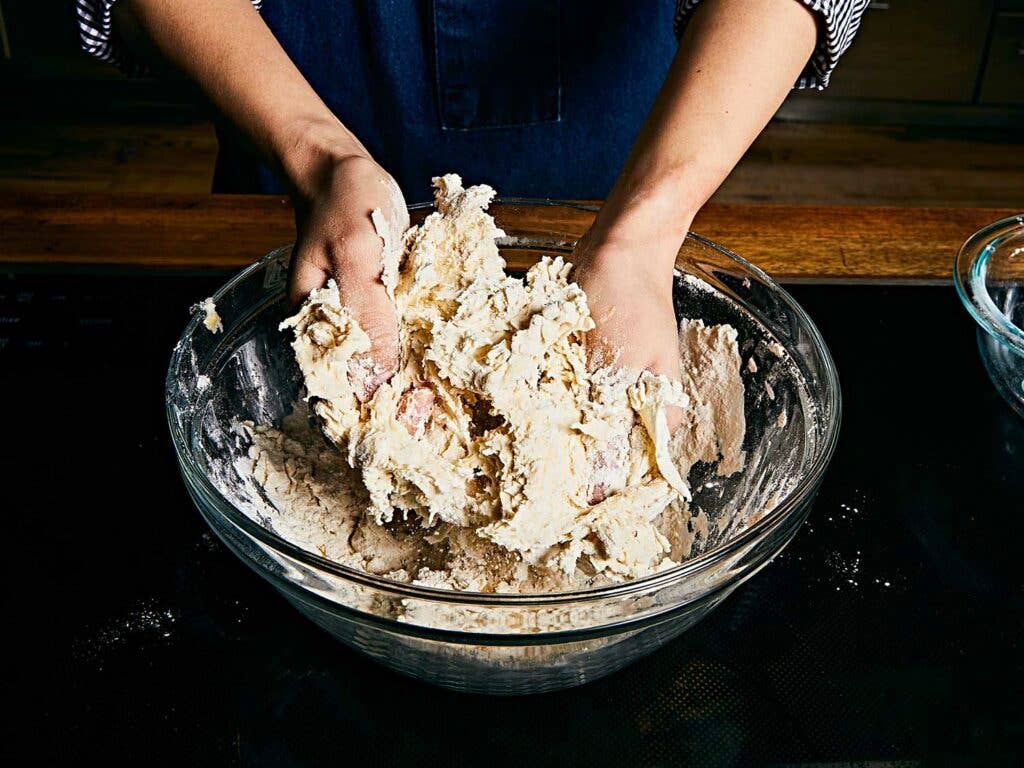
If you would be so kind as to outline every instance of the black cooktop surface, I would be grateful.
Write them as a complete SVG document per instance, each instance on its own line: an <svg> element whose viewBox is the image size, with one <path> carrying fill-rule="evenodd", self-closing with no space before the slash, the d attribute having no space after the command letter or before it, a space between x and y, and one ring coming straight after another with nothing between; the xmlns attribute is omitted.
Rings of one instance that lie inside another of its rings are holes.
<svg viewBox="0 0 1024 768"><path fill-rule="evenodd" d="M620 673L573 690L528 698L493 698L452 693L398 676L355 654L304 619L208 534L180 482L163 415L163 380L169 353L194 301L209 294L223 277L19 276L0 277L0 400L3 404L4 632L8 641L4 753L38 763L232 765L577 765L1018 764L1024 747L1024 595L1020 552L1024 542L1024 426L989 385L977 355L973 326L950 288L802 286L793 291L821 328L837 362L843 387L844 421L839 447L808 522L781 556L687 634Z"/></svg>

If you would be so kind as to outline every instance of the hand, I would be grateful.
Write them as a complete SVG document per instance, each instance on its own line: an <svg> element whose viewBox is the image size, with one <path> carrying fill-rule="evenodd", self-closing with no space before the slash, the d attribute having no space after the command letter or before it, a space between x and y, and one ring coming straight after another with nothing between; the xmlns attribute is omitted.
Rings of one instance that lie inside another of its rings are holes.
<svg viewBox="0 0 1024 768"><path fill-rule="evenodd" d="M573 260L576 267L576 280L585 291L595 327L587 334L588 361L591 367L611 366L651 372L677 380L681 379L681 365L678 330L672 299L672 272L677 245L674 239L654 236L622 236L622 229L615 235L608 235L600 221L576 245ZM667 414L670 428L675 428L682 418L679 409L671 408Z"/></svg>
<svg viewBox="0 0 1024 768"><path fill-rule="evenodd" d="M342 301L371 340L372 348L363 365L353 368L360 371L361 380L352 382L360 399L365 400L396 372L399 362L399 334L394 305L381 279L383 242L371 219L371 211L379 209L390 227L400 235L408 225L408 215L401 192L394 180L359 146L355 151L325 152L301 174L295 197L297 239L293 255L289 295L294 304L303 301L312 290L322 287L331 277L337 282Z"/></svg>
<svg viewBox="0 0 1024 768"><path fill-rule="evenodd" d="M585 291L595 327L587 335L588 364L591 369L606 366L632 369L638 374L645 370L677 380L681 379L681 363L677 325L672 300L672 266L662 266L664 259L650 258L653 254L640 243L605 238L596 224L578 243L574 251L575 279ZM593 459L595 469L618 465L626 446L613 442L599 447ZM590 503L595 504L605 499L608 489L603 481L596 481L590 492ZM665 414L671 431L681 423L682 412L677 407L669 407Z"/></svg>
<svg viewBox="0 0 1024 768"><path fill-rule="evenodd" d="M576 252L577 280L586 293L595 326L587 335L588 359L593 367L609 366L647 371L680 380L680 359L677 329L671 295L671 276L652 274L647 270L634 268L626 255L605 250L596 253Z"/></svg>

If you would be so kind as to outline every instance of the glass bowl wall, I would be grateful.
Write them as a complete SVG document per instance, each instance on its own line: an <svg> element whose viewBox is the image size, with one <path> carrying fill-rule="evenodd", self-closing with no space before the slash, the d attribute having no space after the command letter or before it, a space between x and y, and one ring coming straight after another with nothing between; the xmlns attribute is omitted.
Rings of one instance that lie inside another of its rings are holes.
<svg viewBox="0 0 1024 768"><path fill-rule="evenodd" d="M646 578L579 592L555 594L499 595L446 591L395 582L331 562L278 536L269 517L258 512L267 503L252 478L240 477L232 460L247 448L231 424L240 419L276 424L291 411L299 396L301 379L285 336L276 327L288 311L285 294L290 247L274 251L230 280L213 296L224 323L224 333L212 335L195 316L173 351L166 383L166 413L184 482L201 515L229 549L317 624L353 648L400 672L454 689L501 694L537 692L577 685L613 671L657 648L698 621L787 546L804 519L835 447L840 419L840 391L834 364L816 328L796 302L768 276L731 252L692 234L679 253L674 289L677 316L732 323L739 332L745 387L747 469L730 479L715 478L709 467L697 472L695 501L712 520L710 539L683 564ZM491 211L509 236L499 244L511 268L523 268L543 254L570 256L582 207L538 201L507 200L497 202Z"/></svg>

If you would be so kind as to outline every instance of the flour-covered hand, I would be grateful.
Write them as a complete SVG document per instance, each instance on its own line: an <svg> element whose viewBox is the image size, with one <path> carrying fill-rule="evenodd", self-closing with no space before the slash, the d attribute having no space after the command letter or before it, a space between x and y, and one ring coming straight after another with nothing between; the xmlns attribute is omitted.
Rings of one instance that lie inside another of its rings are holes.
<svg viewBox="0 0 1024 768"><path fill-rule="evenodd" d="M591 368L607 366L651 372L677 380L681 377L678 330L672 302L672 271L654 263L643 264L641 255L620 244L609 244L585 236L578 245L574 257L577 281L585 291L595 327L587 336L588 362ZM667 412L670 428L677 426L681 415L678 409L672 408Z"/></svg>
<svg viewBox="0 0 1024 768"><path fill-rule="evenodd" d="M371 340L371 350L361 365L353 368L363 380L353 383L362 399L368 399L382 383L390 379L398 367L399 335L393 300L382 278L385 237L399 238L408 226L408 214L401 191L392 177L367 155L359 153L340 156L328 155L319 159L305 177L296 198L297 239L293 256L289 296L297 304L332 278L337 282L342 302ZM376 227L371 214L376 210L380 212Z"/></svg>

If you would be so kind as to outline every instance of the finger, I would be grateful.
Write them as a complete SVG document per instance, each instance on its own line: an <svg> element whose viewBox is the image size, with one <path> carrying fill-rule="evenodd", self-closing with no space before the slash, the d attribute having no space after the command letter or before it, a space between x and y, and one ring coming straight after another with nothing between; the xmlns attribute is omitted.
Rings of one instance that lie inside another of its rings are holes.
<svg viewBox="0 0 1024 768"><path fill-rule="evenodd" d="M602 368L610 368L619 367L622 363L623 351L621 347L612 342L603 334L596 330L590 330L585 337L585 347L587 355L587 368L592 372Z"/></svg>
<svg viewBox="0 0 1024 768"><path fill-rule="evenodd" d="M683 415L683 410L677 406L668 406L666 409L666 419L670 434L675 432L679 428L682 423Z"/></svg>
<svg viewBox="0 0 1024 768"><path fill-rule="evenodd" d="M347 269L329 269L326 265L330 259L324 250L300 247L292 260L288 295L292 304L299 304L308 298L310 292L324 286L330 277L334 277L339 286L341 302L347 306L358 324L370 338L371 346L369 353L353 358L348 377L360 402L366 402L380 386L391 378L397 370L399 357L399 340L394 308L382 285L373 285L360 291L356 286L364 280L354 281L346 278Z"/></svg>
<svg viewBox="0 0 1024 768"><path fill-rule="evenodd" d="M397 407L397 419L412 437L417 439L422 436L427 422L433 411L435 393L429 387L420 385L414 387L402 394Z"/></svg>
<svg viewBox="0 0 1024 768"><path fill-rule="evenodd" d="M376 390L396 373L399 365L399 332L394 307L383 286L378 283L365 288L361 291L349 291L343 298L358 323L370 339L371 347L369 353L363 356L352 369L353 386L364 401L373 395Z"/></svg>
<svg viewBox="0 0 1024 768"><path fill-rule="evenodd" d="M375 338L371 335L371 350L367 353L355 357L349 372L349 378L358 399L362 402L368 401L382 384L390 380L398 370L398 359L397 340Z"/></svg>
<svg viewBox="0 0 1024 768"><path fill-rule="evenodd" d="M391 378L397 370L399 355L399 337L394 305L380 279L381 266L382 240L373 229L368 216L354 225L351 221L335 222L335 230L324 241L323 249L326 266L319 278L322 284L328 276L333 278L338 286L340 300L370 340L370 352L353 358L349 371L349 378L358 399L362 402L369 400L380 386ZM302 265L296 268L296 284L299 284L299 270L304 268L311 281L318 273ZM322 266L313 258L312 263L317 269Z"/></svg>
<svg viewBox="0 0 1024 768"><path fill-rule="evenodd" d="M627 435L623 434L613 437L599 446L592 456L591 463L591 474L590 503L595 504L606 499L612 485L622 481L623 477L624 464L629 448Z"/></svg>
<svg viewBox="0 0 1024 768"><path fill-rule="evenodd" d="M382 384L390 378L393 372L386 369L371 353L354 356L349 369L349 380L357 399L361 404L369 401Z"/></svg>
<svg viewBox="0 0 1024 768"><path fill-rule="evenodd" d="M649 372L677 381L682 381L681 359L678 354L674 351L661 356L646 368ZM680 407L672 405L665 408L666 418L670 432L674 432L682 422L683 412Z"/></svg>

